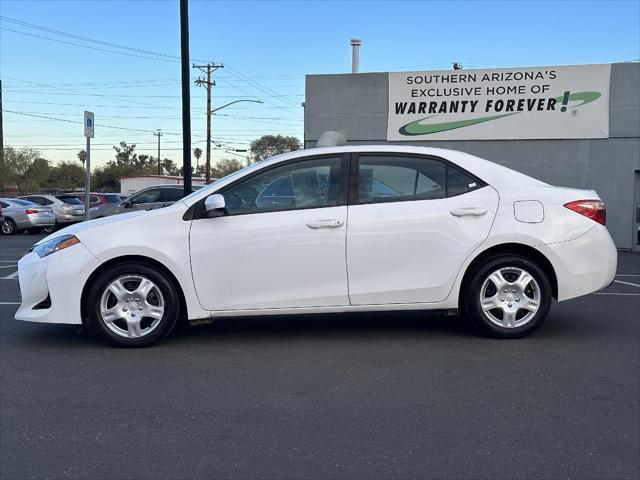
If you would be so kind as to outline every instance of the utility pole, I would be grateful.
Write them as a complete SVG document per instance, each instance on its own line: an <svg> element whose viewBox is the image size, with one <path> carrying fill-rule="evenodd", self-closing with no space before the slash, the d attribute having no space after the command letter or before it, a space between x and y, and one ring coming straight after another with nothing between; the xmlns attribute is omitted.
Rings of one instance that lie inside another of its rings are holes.
<svg viewBox="0 0 640 480"><path fill-rule="evenodd" d="M0 169L4 169L4 152L3 129L3 124L2 109L3 111L2 102L2 82L0 79ZM0 194L4 195L4 183L3 185L3 189Z"/></svg>
<svg viewBox="0 0 640 480"><path fill-rule="evenodd" d="M193 65L193 68L196 68L206 74L206 80L202 78L198 78L194 83L198 86L204 86L207 91L207 105L206 109L207 117L207 128L206 151L206 171L205 180L207 184L211 182L211 113L212 115L211 106L211 92L212 88L215 84L211 77L212 73L219 68L224 68L223 64L209 63L205 65Z"/></svg>
<svg viewBox="0 0 640 480"><path fill-rule="evenodd" d="M159 128L155 134L153 135L158 137L158 145L157 164L157 174L160 175L162 174L161 171L160 148L160 138L162 134L160 129Z"/></svg>
<svg viewBox="0 0 640 480"><path fill-rule="evenodd" d="M182 121L183 143L183 161L184 195L186 196L192 193L191 151L190 96L189 57L189 33L188 10L188 0L180 0L180 21L181 43L181 75L182 97Z"/></svg>

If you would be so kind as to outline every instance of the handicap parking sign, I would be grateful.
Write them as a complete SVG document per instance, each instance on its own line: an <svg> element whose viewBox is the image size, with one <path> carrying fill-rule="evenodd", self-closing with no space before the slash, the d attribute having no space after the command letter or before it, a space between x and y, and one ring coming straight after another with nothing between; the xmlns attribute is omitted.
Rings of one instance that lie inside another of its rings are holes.
<svg viewBox="0 0 640 480"><path fill-rule="evenodd" d="M94 113L86 111L84 113L84 136L88 138L94 138Z"/></svg>

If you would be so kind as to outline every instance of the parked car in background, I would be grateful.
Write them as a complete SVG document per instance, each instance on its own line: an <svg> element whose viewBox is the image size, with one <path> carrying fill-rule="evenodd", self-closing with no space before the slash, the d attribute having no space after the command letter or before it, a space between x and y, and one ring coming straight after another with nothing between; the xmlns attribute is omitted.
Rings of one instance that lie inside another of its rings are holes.
<svg viewBox="0 0 640 480"><path fill-rule="evenodd" d="M151 210L168 206L184 197L184 187L181 185L172 184L170 185L160 185L146 188L133 194L125 200L119 203L99 205L90 209L90 218L93 219L139 210ZM202 186L193 186L192 191L202 188Z"/></svg>
<svg viewBox="0 0 640 480"><path fill-rule="evenodd" d="M55 217L57 227L62 227L66 225L84 220L84 204L74 194L59 194L55 195L49 194L43 194L39 195L30 195L18 197L20 199L32 202L42 206L49 206L53 210Z"/></svg>
<svg viewBox="0 0 640 480"><path fill-rule="evenodd" d="M2 210L2 222L0 225L0 231L5 235L12 235L27 230L31 233L52 233L55 227L55 217L51 207L44 207L31 202L19 199L7 198L0 198L0 207Z"/></svg>
<svg viewBox="0 0 640 480"><path fill-rule="evenodd" d="M102 205L115 204L119 204L122 200L119 194L105 193L90 193L90 207L94 207ZM71 194L77 198L84 204L85 198L84 192L74 192Z"/></svg>

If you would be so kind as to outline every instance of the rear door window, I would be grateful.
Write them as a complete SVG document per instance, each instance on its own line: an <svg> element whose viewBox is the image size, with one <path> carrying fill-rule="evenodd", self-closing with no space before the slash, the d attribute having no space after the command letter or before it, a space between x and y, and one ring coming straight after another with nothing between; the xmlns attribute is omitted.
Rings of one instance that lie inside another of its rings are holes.
<svg viewBox="0 0 640 480"><path fill-rule="evenodd" d="M71 205L81 205L84 203L77 198L78 197L67 195L59 195L54 197L64 203Z"/></svg>
<svg viewBox="0 0 640 480"><path fill-rule="evenodd" d="M167 188L163 189L162 196L162 202L174 202L180 200L184 195L183 189L173 188Z"/></svg>
<svg viewBox="0 0 640 480"><path fill-rule="evenodd" d="M373 203L393 201L432 199L444 198L446 194L446 168L444 163L438 160L415 157L387 155L359 155L358 186L358 203Z"/></svg>
<svg viewBox="0 0 640 480"><path fill-rule="evenodd" d="M156 189L151 189L141 192L138 194L131 197L131 204L134 205L153 203L159 202L161 195L161 189L155 188Z"/></svg>

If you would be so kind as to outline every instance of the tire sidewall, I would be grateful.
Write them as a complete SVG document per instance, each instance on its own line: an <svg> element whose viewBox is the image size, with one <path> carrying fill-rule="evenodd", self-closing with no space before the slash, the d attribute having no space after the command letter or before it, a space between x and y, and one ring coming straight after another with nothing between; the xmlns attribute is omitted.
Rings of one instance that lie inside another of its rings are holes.
<svg viewBox="0 0 640 480"><path fill-rule="evenodd" d="M134 262L128 262L112 267L99 274L92 284L87 297L87 309L90 326L104 338L119 346L128 347L144 347L159 341L165 337L173 330L180 315L180 304L176 289L171 280L161 272L147 264ZM146 335L138 338L128 338L122 337L111 331L101 319L100 302L102 295L107 286L115 279L124 275L142 275L154 282L161 291L165 302L165 313L160 323L153 331Z"/></svg>
<svg viewBox="0 0 640 480"><path fill-rule="evenodd" d="M546 318L552 302L552 290L551 285L544 271L533 262L523 257L516 255L503 255L489 260L475 269L464 293L463 303L464 311L474 325L483 333L496 338L518 338L528 335L540 327ZM480 293L484 282L490 274L499 269L508 267L516 267L524 269L534 277L540 289L541 300L539 309L531 320L522 326L508 329L492 323L485 315L480 305Z"/></svg>
<svg viewBox="0 0 640 480"><path fill-rule="evenodd" d="M5 218L5 219L1 227L2 233L4 235L13 235L17 233L17 226L15 222L10 218ZM11 226L13 226L12 227L11 231L7 233L8 232L4 232L5 224Z"/></svg>

